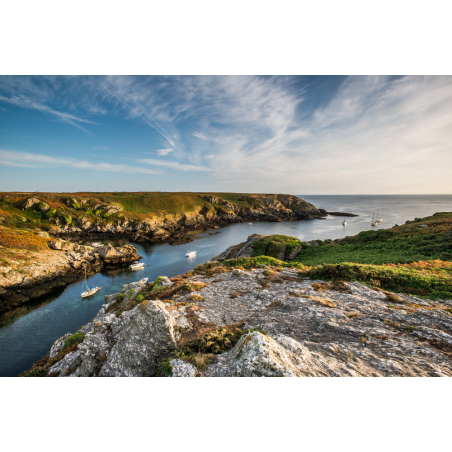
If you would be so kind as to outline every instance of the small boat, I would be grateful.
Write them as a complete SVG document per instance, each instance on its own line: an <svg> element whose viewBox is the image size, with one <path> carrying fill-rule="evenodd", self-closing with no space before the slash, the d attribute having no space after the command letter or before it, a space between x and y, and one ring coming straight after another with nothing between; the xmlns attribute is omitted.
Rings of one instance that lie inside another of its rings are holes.
<svg viewBox="0 0 452 452"><path fill-rule="evenodd" d="M137 261L136 261L128 267L132 270L136 270L144 268L144 263L140 263Z"/></svg>
<svg viewBox="0 0 452 452"><path fill-rule="evenodd" d="M148 280L148 279L147 277L143 277L139 282L141 284L146 284Z"/></svg>
<svg viewBox="0 0 452 452"><path fill-rule="evenodd" d="M371 224L371 226L378 226L378 222L376 220L376 216L377 216L375 212L375 208L374 211L374 212Z"/></svg>
<svg viewBox="0 0 452 452"><path fill-rule="evenodd" d="M251 225L254 223L250 222L247 224Z"/></svg>
<svg viewBox="0 0 452 452"><path fill-rule="evenodd" d="M382 222L383 220L384 219L380 218L379 214L379 210L378 208L378 212L375 219L375 222L378 223Z"/></svg>
<svg viewBox="0 0 452 452"><path fill-rule="evenodd" d="M94 285L90 288L88 288L86 277L86 267L85 269L85 273L84 288L85 290L81 293L81 297L84 298L91 296L98 292L100 289L101 291L101 287L94 287Z"/></svg>
<svg viewBox="0 0 452 452"><path fill-rule="evenodd" d="M189 258L197 256L196 255L196 251L190 251L188 252L187 252L185 256Z"/></svg>
<svg viewBox="0 0 452 452"><path fill-rule="evenodd" d="M347 224L348 223L344 220L342 223L343 226L346 226Z"/></svg>

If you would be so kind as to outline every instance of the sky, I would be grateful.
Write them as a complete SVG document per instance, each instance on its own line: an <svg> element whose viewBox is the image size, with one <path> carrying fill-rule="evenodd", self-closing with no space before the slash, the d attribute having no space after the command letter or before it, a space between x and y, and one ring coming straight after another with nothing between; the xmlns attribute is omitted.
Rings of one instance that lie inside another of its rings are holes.
<svg viewBox="0 0 452 452"><path fill-rule="evenodd" d="M306 194L452 194L452 76L0 76L0 191L218 191Z"/></svg>

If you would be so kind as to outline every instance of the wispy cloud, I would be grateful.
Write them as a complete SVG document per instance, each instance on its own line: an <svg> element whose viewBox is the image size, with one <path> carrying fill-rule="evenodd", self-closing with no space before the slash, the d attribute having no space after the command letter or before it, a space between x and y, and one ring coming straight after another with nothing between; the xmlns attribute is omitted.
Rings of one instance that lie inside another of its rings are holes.
<svg viewBox="0 0 452 452"><path fill-rule="evenodd" d="M43 78L0 78L1 100L39 110L61 121L86 129L94 115L114 114L124 119L141 123L157 131L149 134L149 142L141 142L135 155L132 150L128 158L137 159L142 151L138 149L158 149L152 153L158 157L172 156L170 161L152 158L139 160L141 164L179 171L198 171L204 173L190 181L190 188L179 185L177 189L210 188L239 191L280 191L296 193L387 193L452 192L452 108L452 76L405 76L397 77L375 76L355 76L337 78L333 88L321 89L302 77L222 76L152 77L108 76L103 77Z"/></svg>
<svg viewBox="0 0 452 452"><path fill-rule="evenodd" d="M11 97L7 97L0 95L0 101L6 102L20 107L30 109L34 109L53 116L57 118L58 121L69 124L81 130L86 133L91 135L91 133L83 127L80 123L87 124L97 124L92 121L77 117L71 114L55 110L46 105L37 102L30 99L26 97L16 97L18 96Z"/></svg>
<svg viewBox="0 0 452 452"><path fill-rule="evenodd" d="M186 171L194 171L207 172L212 170L208 167L195 165L187 164L182 164L175 161L166 161L154 159L138 159L138 161L151 165L164 166L175 170Z"/></svg>
<svg viewBox="0 0 452 452"><path fill-rule="evenodd" d="M157 152L159 156L165 156L172 152L175 149L169 148L167 149L160 149L155 152Z"/></svg>
<svg viewBox="0 0 452 452"><path fill-rule="evenodd" d="M141 167L135 167L123 164L113 164L105 162L96 162L86 161L70 158L65 158L19 151L0 150L0 160L5 166L26 167L40 168L45 167L62 167L96 171L110 172L131 173L154 174L162 174L162 172L157 170L153 170Z"/></svg>
<svg viewBox="0 0 452 452"><path fill-rule="evenodd" d="M109 151L113 149L107 146L95 146L94 149L98 150Z"/></svg>

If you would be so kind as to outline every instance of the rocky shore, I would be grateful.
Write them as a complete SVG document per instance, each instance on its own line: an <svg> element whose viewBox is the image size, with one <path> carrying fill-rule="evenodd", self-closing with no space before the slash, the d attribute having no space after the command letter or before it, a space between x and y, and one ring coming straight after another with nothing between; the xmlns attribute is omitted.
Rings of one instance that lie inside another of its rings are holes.
<svg viewBox="0 0 452 452"><path fill-rule="evenodd" d="M182 276L171 278L162 277L147 285L136 283L124 285L120 293L105 296L105 304L93 320L73 334L69 333L56 341L47 357L38 362L23 376L170 376L174 377L265 376L452 376L452 302L435 301L375 289L356 282L327 282L308 278L300 270L262 264L254 268L243 268L245 258L237 261L210 262Z"/></svg>
<svg viewBox="0 0 452 452"><path fill-rule="evenodd" d="M187 231L249 221L292 221L308 219L321 219L329 213L319 210L312 205L295 196L289 195L253 195L254 205L250 206L241 206L235 203L227 201L216 196L206 196L202 199L207 202L211 208L206 207L174 215L162 215L137 221L133 220L125 215L120 215L118 221L101 224L95 224L83 217L79 218L75 224L53 227L50 232L53 236L65 237L98 236L128 236L132 241L141 242L154 242L169 241L177 244L186 243L193 240L185 235ZM101 211L105 214L113 213L117 214L123 210L119 207L106 204L95 206L95 211ZM78 200L74 198L71 203L76 204Z"/></svg>
<svg viewBox="0 0 452 452"><path fill-rule="evenodd" d="M95 248L88 246L83 246L61 240L55 240L48 243L49 250L32 254L27 259L27 263L23 261L9 261L9 267L2 267L0 275L0 314L66 285L83 278L85 274L90 275L99 271L104 267L125 264L141 259L133 245L115 247L108 245Z"/></svg>

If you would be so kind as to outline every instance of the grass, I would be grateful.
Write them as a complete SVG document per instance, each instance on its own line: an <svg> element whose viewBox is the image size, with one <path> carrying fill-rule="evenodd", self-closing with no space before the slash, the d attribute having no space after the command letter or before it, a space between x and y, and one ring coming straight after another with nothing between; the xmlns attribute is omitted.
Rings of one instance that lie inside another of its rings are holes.
<svg viewBox="0 0 452 452"><path fill-rule="evenodd" d="M330 281L337 283L341 281L358 281L381 289L410 294L431 299L452 299L452 258L438 260L438 256L448 256L448 250L452 250L452 213L440 213L429 217L410 222L405 225L382 231L365 231L353 237L349 237L333 244L325 243L316 247L303 247L301 254L291 261L282 261L270 256L261 254L250 258L243 258L210 263L197 266L193 272L210 276L214 276L228 271L232 268L251 269L262 267L268 268L266 274L272 270L280 271L287 267L298 269L301 276ZM295 238L275 235L264 238L254 248L255 254L267 252L273 240L275 244L274 249L287 245L291 247L299 246ZM387 295L389 301L399 302L397 295ZM419 228L419 224L427 224L429 228ZM381 257L377 263L373 262L377 256ZM402 252L404 257L400 258Z"/></svg>
<svg viewBox="0 0 452 452"><path fill-rule="evenodd" d="M33 251L39 251L48 249L47 243L49 239L37 236L33 231L22 229L15 229L8 227L0 226L0 245L6 248Z"/></svg>
<svg viewBox="0 0 452 452"><path fill-rule="evenodd" d="M263 205L259 199L260 195L233 193L146 192L126 193L122 192L108 193L9 193L2 192L0 196L0 216L4 217L7 224L12 227L16 227L25 224L29 227L50 228L58 221L62 224L75 224L83 217L96 224L104 224L108 221L115 223L125 216L132 220L138 221L147 218L161 218L168 219L175 216L180 217L185 214L194 214L230 210L226 203L234 204L237 208L248 209L254 209ZM101 209L95 211L95 207L101 204L118 206L123 207L124 211L111 214L103 214ZM24 211L21 209L25 200L32 197L37 198L42 202ZM212 204L205 199L210 195L220 198L219 204ZM49 205L51 209L45 214L38 209L45 204ZM76 198L78 202L73 204L69 208L67 201L72 198ZM19 217L24 218L23 222Z"/></svg>
<svg viewBox="0 0 452 452"><path fill-rule="evenodd" d="M75 345L77 345L83 341L85 337L85 333L80 332L76 332L65 340L63 347L60 353L64 352L66 349L70 348L74 348Z"/></svg>
<svg viewBox="0 0 452 452"><path fill-rule="evenodd" d="M327 240L323 242L318 240L319 246L310 246L294 237L275 235L268 236L256 241L253 245L253 257L263 256L276 257L284 255L298 247L302 249L292 262L296 262L308 266L351 262L365 264L410 264L417 261L423 261L439 259L446 261L452 260L452 213L438 213L432 216L408 222L404 225L382 230L374 230L364 231L355 236L335 241ZM425 228L420 227L421 223L429 226Z"/></svg>

